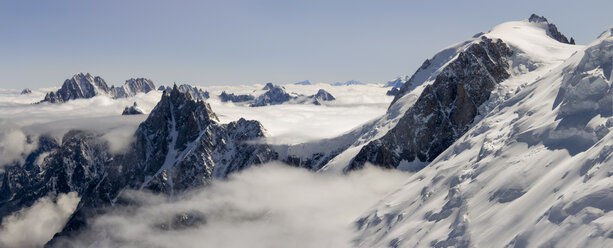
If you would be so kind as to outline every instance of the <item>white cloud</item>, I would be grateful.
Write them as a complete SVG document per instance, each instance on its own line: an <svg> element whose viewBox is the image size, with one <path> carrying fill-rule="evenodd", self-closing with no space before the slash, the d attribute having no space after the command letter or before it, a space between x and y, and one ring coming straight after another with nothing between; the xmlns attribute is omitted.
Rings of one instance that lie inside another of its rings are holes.
<svg viewBox="0 0 613 248"><path fill-rule="evenodd" d="M74 211L80 199L74 191L70 193L59 195L55 201L48 197L39 199L35 204L28 208L23 209L3 219L3 224L0 228L0 247L13 247L17 248L40 247L53 237L53 235L62 229L68 218Z"/></svg>
<svg viewBox="0 0 613 248"><path fill-rule="evenodd" d="M15 162L23 162L25 156L37 147L37 145L35 141L28 142L27 136L16 126L9 123L5 121L0 121L0 166L6 165Z"/></svg>
<svg viewBox="0 0 613 248"><path fill-rule="evenodd" d="M393 97L384 95L388 89L373 84L365 85L335 87L327 84L321 84L302 86L288 84L284 86L288 92L294 92L306 95L312 95L322 88L331 93L337 100L326 103L320 106L309 104L288 104L260 107L249 107L245 105L229 103L221 103L217 97L222 91L232 92L242 94L259 94L263 85L237 86L223 86L202 87L210 91L212 98L208 101L223 123L237 120L242 117L246 119L254 119L260 121L268 131L267 142L275 144L296 144L319 139L335 137L384 114Z"/></svg>
<svg viewBox="0 0 613 248"><path fill-rule="evenodd" d="M95 219L92 223L91 228L77 239L68 241L73 245L80 246L88 245L95 241L99 247L116 247L120 246L141 247L200 247L204 244L210 247L350 247L353 230L353 222L357 216L401 184L410 174L397 171L389 171L368 167L364 170L345 175L320 174L275 163L249 169L231 176L227 181L216 181L210 186L194 192L188 196L171 200L139 192L132 192L128 194L133 201L140 202L140 207L119 209ZM158 228L162 224L171 223L177 213L198 212L203 214L205 223L195 227L168 231Z"/></svg>

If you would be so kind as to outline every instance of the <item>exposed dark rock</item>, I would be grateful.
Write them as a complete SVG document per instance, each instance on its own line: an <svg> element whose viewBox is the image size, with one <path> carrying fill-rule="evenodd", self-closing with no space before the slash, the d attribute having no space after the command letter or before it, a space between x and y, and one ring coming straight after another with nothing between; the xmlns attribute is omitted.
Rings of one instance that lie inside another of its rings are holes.
<svg viewBox="0 0 613 248"><path fill-rule="evenodd" d="M142 78L132 79L127 80L123 86L119 87L109 87L101 77L94 77L88 73L87 74L79 73L66 80L60 89L55 92L49 92L41 102L59 103L77 99L84 99L91 98L98 95L108 95L113 98L123 98L133 96L139 93L146 93L156 88L151 80Z"/></svg>
<svg viewBox="0 0 613 248"><path fill-rule="evenodd" d="M27 94L31 94L32 92L30 89L26 88L22 90L20 94L23 95Z"/></svg>
<svg viewBox="0 0 613 248"><path fill-rule="evenodd" d="M223 102L229 102L227 101L234 102L245 102L254 100L256 98L252 95L246 94L239 95L235 95L234 93L231 93L229 94L224 91L219 95L220 100Z"/></svg>
<svg viewBox="0 0 613 248"><path fill-rule="evenodd" d="M271 83L267 83L263 90L268 90L263 95L258 96L250 106L252 107L256 107L281 104L288 101L289 101L295 98L284 90L286 89L281 86L276 86Z"/></svg>
<svg viewBox="0 0 613 248"><path fill-rule="evenodd" d="M391 89L386 92L386 95L391 96L397 96L395 95L399 94L400 91L398 90L400 89L395 87Z"/></svg>
<svg viewBox="0 0 613 248"><path fill-rule="evenodd" d="M194 86L192 86L188 84L184 84L177 86L177 87L180 92L181 92L190 94L192 98L196 99L203 100L203 101L210 98L210 93ZM174 88L168 86L164 89L162 89L166 91L170 91Z"/></svg>
<svg viewBox="0 0 613 248"><path fill-rule="evenodd" d="M109 92L109 88L105 81L98 76L94 77L88 73L87 74L79 73L70 78L66 80L60 89L56 92L49 92L41 102L45 102L56 103L65 102L69 100L84 98L91 98L99 94L104 94Z"/></svg>
<svg viewBox="0 0 613 248"><path fill-rule="evenodd" d="M138 106L136 102L133 102L135 103L131 106L129 106L125 107L122 113L122 115L137 115L144 114L144 113Z"/></svg>
<svg viewBox="0 0 613 248"><path fill-rule="evenodd" d="M317 105L321 105L324 101L331 101L335 100L334 96L333 96L328 92L322 89L319 89L317 93L314 95L308 97L311 99L312 99L313 104Z"/></svg>
<svg viewBox="0 0 613 248"><path fill-rule="evenodd" d="M568 38L558 31L557 27L553 24L549 23L547 19L545 17L536 15L537 14L532 14L529 18L529 22L538 23L543 23L547 25L547 34L554 39L560 42L568 44L574 44L574 39L571 38L571 41L569 42Z"/></svg>
<svg viewBox="0 0 613 248"><path fill-rule="evenodd" d="M155 86L153 82L149 79L143 78L132 78L127 80L123 86L119 87L114 87L114 86L109 89L110 93L113 98L124 98L134 96L138 93L147 93L151 91L155 90Z"/></svg>
<svg viewBox="0 0 613 248"><path fill-rule="evenodd" d="M121 201L119 197L124 190L135 190L146 189L157 193L175 195L197 187L206 185L214 178L224 178L230 173L275 159L279 156L268 145L251 142L264 137L264 130L259 122L241 119L227 124L220 123L208 104L200 100L194 101L189 93L183 93L176 86L170 91L166 91L147 119L140 124L134 135L134 141L124 154L111 154L105 140L100 138L102 134L74 130L67 133L59 144L52 139L44 136L39 139L39 148L28 156L24 165L17 165L7 168L4 174L0 176L0 217L6 216L20 209L30 206L37 200L46 196L56 196L61 193L77 192L81 199L74 214L70 218L63 230L50 242L49 246L65 247L61 237L72 236L88 225L87 220L93 216L104 213L111 204L130 204ZM180 218L187 221L177 222L170 227L175 228L189 222L190 218Z"/></svg>
<svg viewBox="0 0 613 248"><path fill-rule="evenodd" d="M273 89L277 87L278 87L280 86L276 86L269 82L270 83L268 83L261 89L264 90L268 90L266 91Z"/></svg>
<svg viewBox="0 0 613 248"><path fill-rule="evenodd" d="M477 114L477 108L488 99L496 84L509 77L508 69L509 65L507 60L512 54L512 50L500 40L494 41L482 36L482 41L472 45L450 62L436 78L433 84L426 87L415 103L401 118L396 126L381 138L373 141L364 146L345 170L351 170L361 168L366 161L386 168L396 168L402 160L410 162L418 159L422 161L431 161L448 147L459 137L467 131L469 125Z"/></svg>

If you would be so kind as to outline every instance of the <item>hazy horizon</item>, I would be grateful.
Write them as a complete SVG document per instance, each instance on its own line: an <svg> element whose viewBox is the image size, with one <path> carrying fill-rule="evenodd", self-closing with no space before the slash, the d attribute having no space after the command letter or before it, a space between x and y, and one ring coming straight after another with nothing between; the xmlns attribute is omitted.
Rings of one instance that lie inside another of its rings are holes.
<svg viewBox="0 0 613 248"><path fill-rule="evenodd" d="M578 44L588 44L611 24L613 19L607 12L613 5L610 1L571 2L549 1L525 1L506 4L486 1L452 2L447 3L429 2L414 3L403 1L310 1L305 3L292 1L235 1L213 2L182 1L181 4L158 1L107 1L100 3L73 1L32 1L0 2L0 26L4 36L1 40L0 87L16 89L60 86L63 81L78 72L86 72L103 77L107 83L117 85L132 77L144 77L152 79L156 84L187 83L199 85L230 85L271 82L288 83L309 80L314 83L356 80L371 83L381 83L405 74L411 75L425 59L429 58L440 49L469 38L475 33L485 32L499 23L527 19L532 12L544 16L564 34L575 39Z"/></svg>

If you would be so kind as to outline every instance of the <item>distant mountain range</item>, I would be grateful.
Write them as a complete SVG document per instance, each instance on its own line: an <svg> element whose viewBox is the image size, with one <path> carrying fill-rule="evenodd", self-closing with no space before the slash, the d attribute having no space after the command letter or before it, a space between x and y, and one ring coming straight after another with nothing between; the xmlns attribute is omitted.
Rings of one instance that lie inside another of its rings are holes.
<svg viewBox="0 0 613 248"><path fill-rule="evenodd" d="M189 86L165 87L159 102L133 135L134 141L124 154L111 154L107 145L99 140L102 134L78 130L70 131L59 141L45 135L38 137L38 148L26 157L25 162L5 167L0 186L0 217L8 216L46 196L76 191L81 198L78 206L61 232L48 243L49 247L70 247L69 238L87 226L88 218L131 203L122 201L121 194L125 189L146 190L172 196L226 178L229 174L270 161L282 161L290 165L324 173L351 173L368 165L411 172L405 184L355 220L354 247L552 247L561 246L584 247L610 247L613 243L613 224L610 220L613 208L612 172L613 160L613 45L613 27L587 46L576 45L543 17L532 14L527 20L502 23L485 33L443 49L427 60L410 77L404 76L383 85L396 88L393 100L384 115L338 137L293 145L271 145L264 142L265 128L257 121L241 119L223 125L207 103L208 92ZM116 99L154 90L153 81L145 79L130 79L121 87L108 87L102 78L80 73L65 81L60 91L48 93L43 102L57 103L104 94ZM220 100L245 102L256 107L292 102L318 104L336 99L323 89L310 96L287 92L284 87L268 83L258 96L221 93ZM195 211L176 221L205 218ZM334 86L358 85L363 83L351 80Z"/></svg>

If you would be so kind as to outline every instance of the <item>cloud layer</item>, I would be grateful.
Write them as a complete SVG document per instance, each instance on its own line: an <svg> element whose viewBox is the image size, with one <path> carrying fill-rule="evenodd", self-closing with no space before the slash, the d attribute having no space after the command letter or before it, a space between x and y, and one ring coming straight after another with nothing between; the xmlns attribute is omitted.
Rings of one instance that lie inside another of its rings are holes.
<svg viewBox="0 0 613 248"><path fill-rule="evenodd" d="M126 195L133 202L137 202L139 206L120 209L94 219L89 230L76 239L63 241L79 247L94 243L100 247L117 247L121 246L138 247L202 247L204 243L209 247L350 247L353 223L356 217L401 183L409 175L398 171L387 171L371 168L345 175L318 174L280 164L275 163L248 169L232 176L227 181L216 181L210 186L171 200L167 198L139 192L131 192ZM189 213L200 216L192 227L182 226L173 223L182 213Z"/></svg>
<svg viewBox="0 0 613 248"><path fill-rule="evenodd" d="M59 140L68 130L77 129L95 131L105 135L101 136L108 142L112 152L119 153L125 150L132 140L132 135L140 123L146 119L147 115L129 116L121 116L124 107L136 102L148 114L161 98L161 92L152 92L125 99L113 99L101 95L90 99L79 99L60 104L32 104L42 99L45 93L54 89L44 89L34 90L32 94L22 95L16 90L0 90L0 162L0 167L15 161L23 160L23 155L36 148L36 143L29 144L26 139L31 136L31 141L35 141L37 135L50 134ZM222 91L237 93L259 94L263 85L256 84L239 86L211 86L202 88L211 92L211 97L208 101L222 122L226 123L243 118L260 121L268 131L267 142L275 144L295 144L325 138L335 137L385 113L388 105L393 98L385 95L386 88L381 88L378 84L334 87L327 84L307 85L309 86L284 85L288 91L306 95L315 94L319 88L323 88L333 94L338 99L321 106L309 104L287 104L254 108L246 105L221 102L217 97Z"/></svg>
<svg viewBox="0 0 613 248"><path fill-rule="evenodd" d="M35 204L28 208L23 209L3 219L2 225L0 228L0 247L20 247L24 248L31 247L40 247L53 237L53 235L62 229L68 218L74 211L80 199L75 192L70 192L72 193L59 195L55 200L50 197L41 198Z"/></svg>

